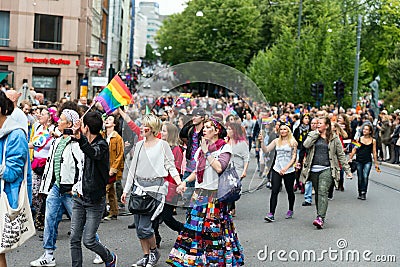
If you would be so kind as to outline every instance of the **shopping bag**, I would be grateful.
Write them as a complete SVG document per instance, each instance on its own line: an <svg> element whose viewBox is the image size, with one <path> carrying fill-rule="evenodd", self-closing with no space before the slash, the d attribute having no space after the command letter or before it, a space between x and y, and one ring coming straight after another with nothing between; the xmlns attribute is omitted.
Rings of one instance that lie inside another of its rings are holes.
<svg viewBox="0 0 400 267"><path fill-rule="evenodd" d="M20 246L35 234L35 229L31 211L27 191L26 177L21 184L18 200L18 206L15 210L11 208L6 194L4 191L4 180L1 178L1 187L2 189L0 197L0 254L5 253Z"/></svg>

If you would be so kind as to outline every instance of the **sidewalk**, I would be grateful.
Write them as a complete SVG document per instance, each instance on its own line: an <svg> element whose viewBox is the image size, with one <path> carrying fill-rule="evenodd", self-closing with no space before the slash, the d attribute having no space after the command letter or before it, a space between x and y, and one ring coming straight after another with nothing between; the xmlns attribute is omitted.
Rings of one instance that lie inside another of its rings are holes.
<svg viewBox="0 0 400 267"><path fill-rule="evenodd" d="M380 165L387 167L389 167L395 169L400 170L400 165L398 164L393 164L385 162L380 162Z"/></svg>

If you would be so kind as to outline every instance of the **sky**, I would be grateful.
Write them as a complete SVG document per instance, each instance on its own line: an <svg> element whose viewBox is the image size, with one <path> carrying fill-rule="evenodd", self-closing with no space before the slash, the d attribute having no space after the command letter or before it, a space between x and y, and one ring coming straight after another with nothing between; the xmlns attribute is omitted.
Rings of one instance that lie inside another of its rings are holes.
<svg viewBox="0 0 400 267"><path fill-rule="evenodd" d="M159 4L159 10L161 15L170 15L174 13L179 13L183 11L184 10L184 6L183 4L189 0L149 0L147 1L138 1L136 2L138 6L138 2L158 2Z"/></svg>

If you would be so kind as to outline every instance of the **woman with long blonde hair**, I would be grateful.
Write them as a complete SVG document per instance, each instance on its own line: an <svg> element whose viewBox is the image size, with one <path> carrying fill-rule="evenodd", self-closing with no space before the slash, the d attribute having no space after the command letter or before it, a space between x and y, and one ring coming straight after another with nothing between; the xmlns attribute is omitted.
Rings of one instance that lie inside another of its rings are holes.
<svg viewBox="0 0 400 267"><path fill-rule="evenodd" d="M338 136L341 142L343 149L345 149L345 147L344 140L348 138L348 134L346 130L342 127L340 123L333 123L332 128L333 132ZM340 165L340 178L337 190L344 191L344 171L342 167ZM334 183L332 183L329 193L328 198L331 196L332 199L333 197L333 191ZM344 115L346 114L342 114L340 115Z"/></svg>
<svg viewBox="0 0 400 267"><path fill-rule="evenodd" d="M272 222L275 220L274 216L281 184L283 179L288 196L289 208L286 214L286 219L292 218L295 199L294 190L295 172L294 165L297 155L297 142L293 136L290 128L285 124L281 124L279 127L279 137L271 142L267 147L263 142L262 145L262 149L265 154L275 149L276 151L276 158L275 163L272 169L272 176L271 180L272 186L272 191L270 199L270 212L266 215L265 220L268 222Z"/></svg>

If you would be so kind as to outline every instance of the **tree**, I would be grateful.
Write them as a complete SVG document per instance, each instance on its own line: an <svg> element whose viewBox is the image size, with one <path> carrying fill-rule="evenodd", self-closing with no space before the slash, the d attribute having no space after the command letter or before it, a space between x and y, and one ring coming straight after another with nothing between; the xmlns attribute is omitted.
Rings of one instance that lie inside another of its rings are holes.
<svg viewBox="0 0 400 267"><path fill-rule="evenodd" d="M155 51L150 44L146 44L146 51L145 60L152 62L153 61L157 60L157 56L155 55Z"/></svg>
<svg viewBox="0 0 400 267"><path fill-rule="evenodd" d="M188 2L186 9L181 13L170 16L164 23L157 35L156 39L160 47L164 47L173 46L172 50L162 56L163 61L170 62L174 64L198 60L219 62L233 67L239 70L244 71L255 49L260 36L259 33L261 27L260 14L258 9L251 0L194 0ZM202 16L196 16L201 10Z"/></svg>
<svg viewBox="0 0 400 267"><path fill-rule="evenodd" d="M385 100L385 106L389 108L389 110L394 111L392 110L400 108L400 53L400 43L398 43L394 52L394 54L393 58L388 60L388 75L390 79L391 84L393 85L392 90L386 91L385 92L383 96L384 96Z"/></svg>
<svg viewBox="0 0 400 267"><path fill-rule="evenodd" d="M394 86L389 78L388 61L394 54L396 44L400 42L400 2L397 0L373 0L367 1L363 7L364 17L362 40L361 55L365 62L365 76L361 78L371 81L378 75L381 77L380 87L389 89Z"/></svg>
<svg viewBox="0 0 400 267"><path fill-rule="evenodd" d="M329 103L335 100L332 88L333 81L339 78L346 82L346 95L344 101L350 102L350 90L353 79L353 75L355 52L355 24L344 18L341 3L337 1L308 2L303 8L300 40L297 35L298 26L294 19L298 17L299 6L283 1L287 4L282 6L282 11L275 9L270 16L273 25L279 24L271 33L272 38L276 33L277 37L272 44L254 58L249 66L247 73L257 84L271 102L282 101L291 101L297 103L314 101L311 96L310 87L312 83L321 82L326 85L324 100ZM276 9L281 8L277 5Z"/></svg>

